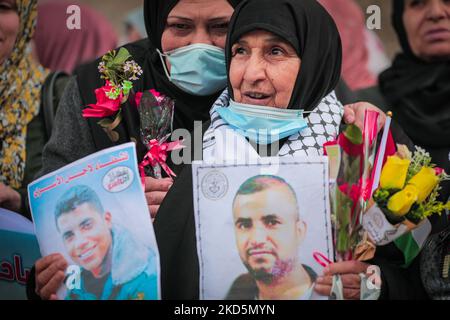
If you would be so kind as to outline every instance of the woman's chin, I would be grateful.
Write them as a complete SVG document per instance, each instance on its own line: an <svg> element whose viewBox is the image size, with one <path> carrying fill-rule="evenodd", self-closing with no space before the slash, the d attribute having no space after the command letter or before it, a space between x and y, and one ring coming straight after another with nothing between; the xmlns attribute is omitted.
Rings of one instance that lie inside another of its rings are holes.
<svg viewBox="0 0 450 320"><path fill-rule="evenodd" d="M443 44L435 44L431 46L430 46L429 50L428 50L422 54L422 59L430 62L449 61L450 59L450 43L446 43L445 45Z"/></svg>

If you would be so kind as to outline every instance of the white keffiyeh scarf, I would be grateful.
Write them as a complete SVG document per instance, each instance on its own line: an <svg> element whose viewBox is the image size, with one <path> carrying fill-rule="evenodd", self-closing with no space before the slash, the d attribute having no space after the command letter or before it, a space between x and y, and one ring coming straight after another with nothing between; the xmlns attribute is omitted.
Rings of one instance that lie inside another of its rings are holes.
<svg viewBox="0 0 450 320"><path fill-rule="evenodd" d="M344 110L342 105L338 100L334 92L322 99L318 106L312 111L306 119L308 126L300 132L289 137L288 139L280 149L278 155L279 157L318 156L323 155L323 144L336 139L342 119ZM226 89L216 101L210 111L211 119L211 125L205 133L203 139L203 160L219 162L233 160L253 160L261 158L244 136L240 135L221 119L220 115L217 113L217 109L223 107L228 107L230 98Z"/></svg>

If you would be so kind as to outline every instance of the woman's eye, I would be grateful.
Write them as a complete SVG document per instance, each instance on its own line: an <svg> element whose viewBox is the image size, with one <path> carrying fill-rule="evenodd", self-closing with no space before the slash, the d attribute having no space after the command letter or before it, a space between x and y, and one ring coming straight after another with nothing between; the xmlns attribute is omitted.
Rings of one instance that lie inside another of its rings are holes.
<svg viewBox="0 0 450 320"><path fill-rule="evenodd" d="M213 32L220 33L227 33L228 29L228 23L221 23L219 24L215 24L210 26L210 30Z"/></svg>
<svg viewBox="0 0 450 320"><path fill-rule="evenodd" d="M245 48L241 47L237 47L233 49L233 56L238 55L242 55L246 53L246 52Z"/></svg>
<svg viewBox="0 0 450 320"><path fill-rule="evenodd" d="M1 3L0 6L0 11L8 11L13 9L12 6L11 6L7 4Z"/></svg>
<svg viewBox="0 0 450 320"><path fill-rule="evenodd" d="M270 52L271 55L275 55L277 56L282 55L284 54L284 50L278 47L275 47L271 49Z"/></svg>
<svg viewBox="0 0 450 320"><path fill-rule="evenodd" d="M174 23L169 25L169 28L173 29L177 31L185 31L190 29L190 26L187 24L178 23Z"/></svg>
<svg viewBox="0 0 450 320"><path fill-rule="evenodd" d="M409 6L412 7L416 7L424 3L424 1L422 0L412 0L411 2L410 0Z"/></svg>

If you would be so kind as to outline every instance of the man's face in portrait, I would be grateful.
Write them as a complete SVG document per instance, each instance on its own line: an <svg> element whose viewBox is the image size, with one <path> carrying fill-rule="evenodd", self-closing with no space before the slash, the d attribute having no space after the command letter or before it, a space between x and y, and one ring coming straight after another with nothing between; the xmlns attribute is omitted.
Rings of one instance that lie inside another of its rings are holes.
<svg viewBox="0 0 450 320"><path fill-rule="evenodd" d="M298 249L306 231L306 225L299 219L297 201L292 191L287 185L278 184L261 191L244 195L240 194L236 196L233 207L235 231L239 254L244 264L249 271L257 280L271 283L291 272L297 263Z"/></svg>
<svg viewBox="0 0 450 320"><path fill-rule="evenodd" d="M57 220L57 225L62 237L67 251L74 262L89 271L98 274L102 267L102 264L112 243L111 227L111 216L109 212L103 214L98 212L93 205L87 203L83 203L71 211L61 214Z"/></svg>

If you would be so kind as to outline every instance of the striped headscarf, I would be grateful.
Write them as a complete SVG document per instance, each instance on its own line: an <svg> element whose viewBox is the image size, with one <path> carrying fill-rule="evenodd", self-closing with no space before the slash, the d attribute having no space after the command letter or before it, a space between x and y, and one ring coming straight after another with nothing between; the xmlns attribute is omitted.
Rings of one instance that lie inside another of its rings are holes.
<svg viewBox="0 0 450 320"><path fill-rule="evenodd" d="M33 62L28 47L35 28L37 13L37 0L16 0L17 11L20 21L20 27L12 53L0 67L0 139L1 143L0 152L0 182L15 188L20 188L24 177L26 153L25 146L27 127L30 122L39 112L41 87L48 72Z"/></svg>

